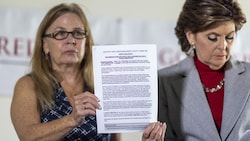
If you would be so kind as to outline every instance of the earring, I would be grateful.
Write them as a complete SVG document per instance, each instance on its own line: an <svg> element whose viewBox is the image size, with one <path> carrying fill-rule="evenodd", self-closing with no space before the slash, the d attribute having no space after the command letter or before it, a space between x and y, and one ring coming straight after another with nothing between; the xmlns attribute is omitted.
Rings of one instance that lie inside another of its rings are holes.
<svg viewBox="0 0 250 141"><path fill-rule="evenodd" d="M192 44L186 53L189 57L194 57L195 53L195 45Z"/></svg>
<svg viewBox="0 0 250 141"><path fill-rule="evenodd" d="M45 54L45 59L48 60L49 60L49 52Z"/></svg>

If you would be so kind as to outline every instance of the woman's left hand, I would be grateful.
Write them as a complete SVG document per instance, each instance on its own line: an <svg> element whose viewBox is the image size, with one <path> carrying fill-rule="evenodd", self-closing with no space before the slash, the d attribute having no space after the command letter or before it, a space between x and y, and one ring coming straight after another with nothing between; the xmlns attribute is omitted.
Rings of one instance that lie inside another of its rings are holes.
<svg viewBox="0 0 250 141"><path fill-rule="evenodd" d="M166 126L166 123L156 122L153 123L150 123L148 127L144 130L142 137L142 141L164 141L165 133L167 124Z"/></svg>

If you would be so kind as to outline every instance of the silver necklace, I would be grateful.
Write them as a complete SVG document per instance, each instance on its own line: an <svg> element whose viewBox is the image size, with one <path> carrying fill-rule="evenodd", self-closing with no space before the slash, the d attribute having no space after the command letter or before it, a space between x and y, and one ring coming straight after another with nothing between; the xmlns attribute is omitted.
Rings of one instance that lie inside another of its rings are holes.
<svg viewBox="0 0 250 141"><path fill-rule="evenodd" d="M223 78L216 87L212 88L207 88L203 85L205 92L206 92L209 93L207 92L213 93L219 90L223 87L225 79Z"/></svg>

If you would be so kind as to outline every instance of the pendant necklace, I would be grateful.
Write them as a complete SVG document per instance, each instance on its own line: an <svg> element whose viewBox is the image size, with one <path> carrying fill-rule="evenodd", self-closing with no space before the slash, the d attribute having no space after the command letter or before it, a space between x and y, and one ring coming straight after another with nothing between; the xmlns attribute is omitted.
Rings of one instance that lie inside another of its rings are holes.
<svg viewBox="0 0 250 141"><path fill-rule="evenodd" d="M223 87L225 79L224 78L219 82L219 84L215 86L217 87L211 88L206 88L203 84L204 89L206 93L213 93L219 90Z"/></svg>

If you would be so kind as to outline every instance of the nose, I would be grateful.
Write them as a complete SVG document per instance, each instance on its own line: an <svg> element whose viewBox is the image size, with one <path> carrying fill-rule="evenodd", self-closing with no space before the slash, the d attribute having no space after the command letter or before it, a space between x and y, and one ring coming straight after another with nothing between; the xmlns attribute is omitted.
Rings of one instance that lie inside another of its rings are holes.
<svg viewBox="0 0 250 141"><path fill-rule="evenodd" d="M73 35L72 31L71 34L69 31L68 33L67 40L68 38L73 39L74 38Z"/></svg>
<svg viewBox="0 0 250 141"><path fill-rule="evenodd" d="M228 45L228 43L226 39L224 38L222 38L218 45L218 48L222 50L225 50Z"/></svg>
<svg viewBox="0 0 250 141"><path fill-rule="evenodd" d="M74 38L72 33L69 33L69 34L66 39L68 44L71 44L76 45L76 41L75 38Z"/></svg>

